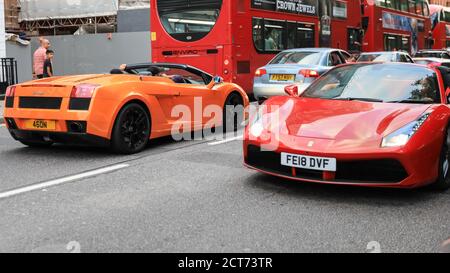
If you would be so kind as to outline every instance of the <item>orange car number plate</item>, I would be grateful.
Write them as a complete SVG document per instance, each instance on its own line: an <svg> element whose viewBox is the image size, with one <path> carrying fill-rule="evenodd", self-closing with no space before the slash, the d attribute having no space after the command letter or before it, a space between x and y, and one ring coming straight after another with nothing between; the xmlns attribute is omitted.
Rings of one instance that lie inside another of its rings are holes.
<svg viewBox="0 0 450 273"><path fill-rule="evenodd" d="M281 74L273 74L270 76L270 80L275 81L294 81L295 79L295 75Z"/></svg>
<svg viewBox="0 0 450 273"><path fill-rule="evenodd" d="M25 123L25 127L26 129L41 130L55 130L56 128L56 123L55 121L47 120L26 120Z"/></svg>

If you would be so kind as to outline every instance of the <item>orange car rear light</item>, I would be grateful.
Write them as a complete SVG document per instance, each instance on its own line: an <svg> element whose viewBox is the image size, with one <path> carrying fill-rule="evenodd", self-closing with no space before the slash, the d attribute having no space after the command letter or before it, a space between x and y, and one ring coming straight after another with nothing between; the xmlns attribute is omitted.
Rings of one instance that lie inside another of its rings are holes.
<svg viewBox="0 0 450 273"><path fill-rule="evenodd" d="M74 86L71 92L71 98L92 98L93 95L96 88L100 86L99 85L91 84L81 84Z"/></svg>
<svg viewBox="0 0 450 273"><path fill-rule="evenodd" d="M7 87L5 95L7 97L13 97L15 96L15 92L16 88L15 86L10 86L8 87Z"/></svg>

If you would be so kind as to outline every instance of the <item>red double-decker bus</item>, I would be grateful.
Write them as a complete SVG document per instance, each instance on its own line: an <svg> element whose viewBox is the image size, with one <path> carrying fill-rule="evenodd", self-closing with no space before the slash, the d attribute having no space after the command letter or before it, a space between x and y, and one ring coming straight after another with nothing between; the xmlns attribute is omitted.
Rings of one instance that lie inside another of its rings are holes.
<svg viewBox="0 0 450 273"><path fill-rule="evenodd" d="M431 18L432 22L434 44L433 49L439 49L450 48L450 7L445 7L438 5L430 5Z"/></svg>
<svg viewBox="0 0 450 273"><path fill-rule="evenodd" d="M156 62L168 62L189 64L200 68L212 74L222 76L225 81L234 82L242 86L248 93L252 93L254 72L260 67L266 64L280 51L292 48L319 47L334 47L352 51L359 51L361 43L361 9L359 1L353 0L152 0L151 16L152 60Z"/></svg>
<svg viewBox="0 0 450 273"><path fill-rule="evenodd" d="M431 27L430 13L428 1L424 0L363 0L364 5L363 24L365 31L363 46L363 51L385 51L402 50L414 55L419 49L428 49L432 47L433 42Z"/></svg>

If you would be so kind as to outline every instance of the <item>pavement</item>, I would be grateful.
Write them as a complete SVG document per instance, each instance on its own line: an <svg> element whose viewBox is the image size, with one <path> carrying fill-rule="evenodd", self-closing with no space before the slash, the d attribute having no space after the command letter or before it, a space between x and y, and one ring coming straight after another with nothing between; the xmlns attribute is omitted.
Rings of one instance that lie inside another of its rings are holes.
<svg viewBox="0 0 450 273"><path fill-rule="evenodd" d="M235 137L221 142L203 140L176 142L169 138L154 140L142 154L129 156L118 156L101 149L57 146L45 149L28 148L13 140L4 127L0 128L0 252L66 252L68 248L75 252L290 252L438 252L443 242L450 238L450 192L435 192L428 189L412 190L387 190L298 183L257 173L242 166L242 142Z"/></svg>
<svg viewBox="0 0 450 273"><path fill-rule="evenodd" d="M4 114L4 101L1 101L0 99L0 124L4 123L3 112Z"/></svg>

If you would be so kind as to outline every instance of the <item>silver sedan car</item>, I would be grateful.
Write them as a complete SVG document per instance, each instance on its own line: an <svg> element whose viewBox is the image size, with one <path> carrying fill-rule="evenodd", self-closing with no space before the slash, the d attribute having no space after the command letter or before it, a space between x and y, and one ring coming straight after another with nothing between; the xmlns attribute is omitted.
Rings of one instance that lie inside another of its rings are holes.
<svg viewBox="0 0 450 273"><path fill-rule="evenodd" d="M258 69L255 74L253 91L256 100L261 101L273 96L285 95L285 87L292 84L296 84L305 89L308 86L321 75L336 66L347 62L351 55L343 50L326 48L304 48L300 49L293 49L284 51L280 53L271 61L265 66Z"/></svg>

